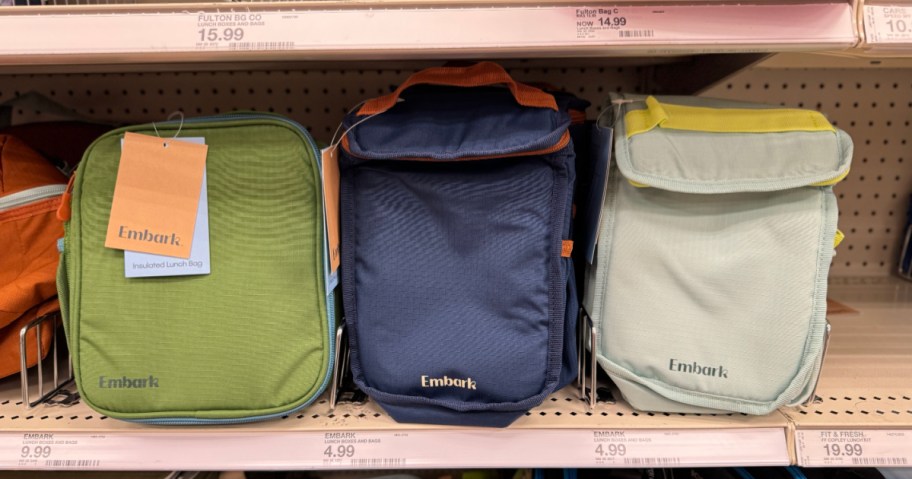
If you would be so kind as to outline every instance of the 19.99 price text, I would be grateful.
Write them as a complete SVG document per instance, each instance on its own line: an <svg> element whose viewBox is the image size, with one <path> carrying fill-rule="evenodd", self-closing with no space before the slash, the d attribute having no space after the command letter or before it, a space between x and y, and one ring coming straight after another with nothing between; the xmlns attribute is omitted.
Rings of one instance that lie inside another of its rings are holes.
<svg viewBox="0 0 912 479"><path fill-rule="evenodd" d="M846 457L859 456L863 456L863 448L861 444L855 443L848 443L846 444L826 444L823 446L826 454L829 457L848 456Z"/></svg>

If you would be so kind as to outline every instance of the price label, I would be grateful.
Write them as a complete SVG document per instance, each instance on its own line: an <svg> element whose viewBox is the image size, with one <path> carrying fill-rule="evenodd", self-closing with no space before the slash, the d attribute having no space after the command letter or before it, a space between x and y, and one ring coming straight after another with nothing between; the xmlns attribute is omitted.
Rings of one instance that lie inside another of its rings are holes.
<svg viewBox="0 0 912 479"><path fill-rule="evenodd" d="M904 430L798 430L796 438L800 466L819 466L907 466L912 464L912 431Z"/></svg>
<svg viewBox="0 0 912 479"><path fill-rule="evenodd" d="M237 51L253 50L257 51L272 50L290 50L295 48L294 36L286 35L271 35L278 23L291 24L298 15L278 15L268 12L227 12L223 13L199 12L196 18L196 33L193 39L196 50Z"/></svg>
<svg viewBox="0 0 912 479"><path fill-rule="evenodd" d="M575 14L576 36L579 39L610 38L619 39L650 39L655 37L655 22L644 18L641 11L638 16L630 9L623 9L615 7L591 7L587 8L576 8Z"/></svg>
<svg viewBox="0 0 912 479"><path fill-rule="evenodd" d="M152 14L130 12L0 15L0 55L89 54L294 51L335 58L342 52L364 56L422 56L421 51L456 50L464 54L499 49L530 53L557 48L576 51L585 47L628 46L639 52L649 51L686 52L761 51L817 48L854 46L854 12L849 2L811 3L797 5L738 4L726 5L632 5L623 7L554 5L550 6L455 6L318 8L251 11L160 12ZM52 30L54 35L41 35Z"/></svg>
<svg viewBox="0 0 912 479"><path fill-rule="evenodd" d="M655 431L606 430L606 431L593 431L594 461L597 466L649 466L674 467L682 464L681 451L662 446L671 443L679 443L672 439L676 435L667 436L661 432Z"/></svg>
<svg viewBox="0 0 912 479"><path fill-rule="evenodd" d="M893 44L912 43L912 6L885 6L865 5L864 12L865 37L868 44L882 43Z"/></svg>
<svg viewBox="0 0 912 479"><path fill-rule="evenodd" d="M653 44L684 45L741 43L741 50L747 45L756 45L766 41L782 45L804 38L809 43L815 43L808 36L812 28L815 33L831 39L846 38L847 31L843 27L851 24L851 11L833 5L825 11L818 5L737 5L688 5L636 6L620 7L606 6L574 7L572 21L576 41L585 44L591 41L599 41L614 44ZM765 35L766 39L748 38L755 33ZM752 28L743 28L745 19L749 19Z"/></svg>
<svg viewBox="0 0 912 479"><path fill-rule="evenodd" d="M409 462L403 455L408 451L413 450L408 432L391 433L348 432L328 432L323 434L323 441L320 447L323 467L352 468L389 468L406 466Z"/></svg>
<svg viewBox="0 0 912 479"><path fill-rule="evenodd" d="M15 451L11 458L9 454L0 461L0 465L31 469L96 469L102 467L102 461L96 458L83 456L83 451L86 444L96 443L105 436L87 436L78 438L74 436L51 433L24 433L15 435L7 435L0 443L4 445L4 450Z"/></svg>
<svg viewBox="0 0 912 479"><path fill-rule="evenodd" d="M731 465L762 466L788 465L789 460L784 431L780 428L673 430L508 429L492 430L474 428L367 431L256 431L239 429L198 429L176 432L167 430L149 431L130 430L106 435L71 433L0 433L0 469L152 469L199 470L268 469L280 464L288 468L313 469L384 469L408 467L510 467L518 463L532 467L583 467L606 466L630 467L713 466Z"/></svg>
<svg viewBox="0 0 912 479"><path fill-rule="evenodd" d="M591 446L593 465L615 467L658 467L730 465L735 464L788 464L788 457L785 447L785 437L783 431L774 429L718 429L713 430L592 430Z"/></svg>

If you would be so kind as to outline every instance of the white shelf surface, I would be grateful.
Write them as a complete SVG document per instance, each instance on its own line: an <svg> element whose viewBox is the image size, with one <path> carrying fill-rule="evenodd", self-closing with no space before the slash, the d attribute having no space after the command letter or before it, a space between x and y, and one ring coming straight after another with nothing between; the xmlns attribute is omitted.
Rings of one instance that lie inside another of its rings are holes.
<svg viewBox="0 0 912 479"><path fill-rule="evenodd" d="M218 427L168 427L131 424L101 416L81 403L68 408L41 406L28 411L19 403L15 384L7 382L0 397L0 468L60 469L75 468L126 470L207 469L323 469L481 467L628 467L659 466L788 465L787 419L779 413L760 418L741 415L685 415L635 412L624 404L602 405L590 412L576 390L570 387L556 394L507 429L493 429L397 424L374 405L341 405L331 414L325 399L302 412L277 421Z"/></svg>
<svg viewBox="0 0 912 479"><path fill-rule="evenodd" d="M830 316L832 327L832 339L817 394L821 400L810 407L781 411L793 422L796 432L797 461L802 466L912 466L912 283L878 278L861 278L832 285L829 296L860 312ZM827 455L826 444L832 449ZM831 448L836 445L838 453Z"/></svg>
<svg viewBox="0 0 912 479"><path fill-rule="evenodd" d="M331 414L325 398L303 412L276 421L220 427L171 427L138 425L103 417L80 403L70 407L42 406L29 410L20 405L16 380L6 380L0 386L0 468L63 469L324 469L480 467L596 467L782 465L797 461L807 465L835 465L834 459L820 460L822 431L853 438L866 434L864 465L898 465L881 459L912 462L912 309L912 283L872 278L831 286L831 296L860 312L832 315L833 336L818 392L823 401L807 408L786 409L762 418L738 414L716 415L690 415L634 412L625 404L600 404L591 412L574 388L565 388L505 430L397 424L374 405L342 404Z"/></svg>
<svg viewBox="0 0 912 479"><path fill-rule="evenodd" d="M676 55L700 53L840 50L852 47L859 41L852 2L834 0L772 3L764 2L729 4L706 2L694 5L636 2L622 6L602 3L518 3L506 0L486 4L436 1L395 3L379 1L371 2L322 2L173 4L92 6L0 7L0 65L123 63L147 63L181 61L410 59L495 57L500 58L645 55Z"/></svg>

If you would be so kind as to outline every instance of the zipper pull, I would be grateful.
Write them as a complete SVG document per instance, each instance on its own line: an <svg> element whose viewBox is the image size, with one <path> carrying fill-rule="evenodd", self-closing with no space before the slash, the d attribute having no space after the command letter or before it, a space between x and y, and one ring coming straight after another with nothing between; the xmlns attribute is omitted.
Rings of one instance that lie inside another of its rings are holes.
<svg viewBox="0 0 912 479"><path fill-rule="evenodd" d="M70 220L71 214L71 206L73 185L76 177L75 171L70 177L66 189L61 198L60 206L58 207L56 215L59 220L65 222Z"/></svg>

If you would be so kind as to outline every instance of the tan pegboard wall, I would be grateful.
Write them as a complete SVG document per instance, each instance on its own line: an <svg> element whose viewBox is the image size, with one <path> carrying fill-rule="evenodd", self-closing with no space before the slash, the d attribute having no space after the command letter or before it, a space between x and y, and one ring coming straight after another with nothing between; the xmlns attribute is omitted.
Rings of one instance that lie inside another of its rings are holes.
<svg viewBox="0 0 912 479"><path fill-rule="evenodd" d="M345 70L289 70L178 72L84 74L40 74L0 75L0 103L32 91L37 92L90 118L101 122L134 123L163 120L172 112L182 110L188 116L210 115L240 110L268 111L288 116L306 126L317 140L328 141L347 110L363 100L387 93L416 70L349 69ZM588 99L597 107L610 91L637 91L641 73L640 67L559 68L516 68L509 70L520 81L548 83ZM24 121L41 121L42 112L22 110L14 113Z"/></svg>
<svg viewBox="0 0 912 479"><path fill-rule="evenodd" d="M855 163L849 178L837 187L841 209L840 226L847 235L832 268L833 276L884 275L894 272L901 232L912 184L912 125L912 82L908 70L794 70L754 68L741 73L705 93L710 96L818 109L855 138ZM182 110L189 116L211 115L240 109L276 112L291 117L306 126L318 140L328 141L347 109L366 98L388 92L416 69L350 69L297 69L182 72L0 75L0 103L33 90L94 120L118 123L135 123L163 120L173 111ZM511 68L511 73L521 81L550 83L591 101L590 118L595 116L610 91L637 92L643 77L642 67L595 67ZM25 121L41 121L42 111L25 110L13 113Z"/></svg>
<svg viewBox="0 0 912 479"><path fill-rule="evenodd" d="M840 70L806 69L787 70L755 68L740 73L705 93L709 96L815 109L821 111L837 126L850 134L855 146L852 171L846 180L836 186L840 210L839 227L846 235L831 269L831 276L889 275L895 272L912 186L912 77L909 70L867 69Z"/></svg>

